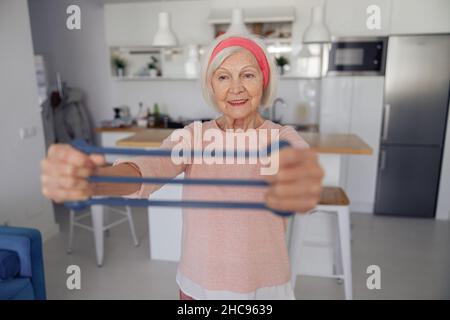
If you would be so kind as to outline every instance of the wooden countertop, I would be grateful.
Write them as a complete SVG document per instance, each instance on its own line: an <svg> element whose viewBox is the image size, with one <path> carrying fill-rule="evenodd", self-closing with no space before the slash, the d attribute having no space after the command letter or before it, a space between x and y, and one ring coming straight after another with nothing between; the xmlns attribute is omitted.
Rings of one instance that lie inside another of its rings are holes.
<svg viewBox="0 0 450 320"><path fill-rule="evenodd" d="M106 132L130 132L130 133L143 131L144 130L148 130L147 128L143 128L135 126L131 126L133 127L116 127L118 128L110 127L99 127L95 128L95 132L99 133Z"/></svg>
<svg viewBox="0 0 450 320"><path fill-rule="evenodd" d="M138 132L132 136L119 140L116 143L117 146L124 147L137 147L146 148L159 147L162 141L169 136L176 129L145 129Z"/></svg>
<svg viewBox="0 0 450 320"><path fill-rule="evenodd" d="M298 132L303 139L310 145L310 147L320 153L339 154L350 154L371 155L373 152L372 148L361 139L361 138L354 134L325 134L310 132Z"/></svg>
<svg viewBox="0 0 450 320"><path fill-rule="evenodd" d="M310 146L313 149L320 153L335 154L348 154L371 155L373 151L371 147L368 145L356 135L352 134L324 134L312 132L306 132L300 131L299 134ZM159 147L162 141L172 133L174 129L145 129L139 131L132 136L117 141L116 145L122 147L137 147L146 148Z"/></svg>

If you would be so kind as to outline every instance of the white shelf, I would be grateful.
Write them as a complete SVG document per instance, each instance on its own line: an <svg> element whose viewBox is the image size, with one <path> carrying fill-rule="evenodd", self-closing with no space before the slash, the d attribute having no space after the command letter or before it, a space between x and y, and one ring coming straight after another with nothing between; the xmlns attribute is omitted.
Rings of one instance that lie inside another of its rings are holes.
<svg viewBox="0 0 450 320"><path fill-rule="evenodd" d="M264 37L263 40L264 43L268 44L272 44L276 43L285 44L283 43L291 44L292 42L292 38L276 38Z"/></svg>

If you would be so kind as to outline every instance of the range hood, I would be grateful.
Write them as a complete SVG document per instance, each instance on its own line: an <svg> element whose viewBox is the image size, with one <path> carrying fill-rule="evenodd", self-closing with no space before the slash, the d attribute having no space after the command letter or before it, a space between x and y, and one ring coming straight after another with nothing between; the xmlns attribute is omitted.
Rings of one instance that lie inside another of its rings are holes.
<svg viewBox="0 0 450 320"><path fill-rule="evenodd" d="M293 22L295 19L295 7L271 7L269 8L242 8L244 15L244 23L265 23L288 22ZM228 24L231 22L232 8L212 9L207 21L212 24Z"/></svg>

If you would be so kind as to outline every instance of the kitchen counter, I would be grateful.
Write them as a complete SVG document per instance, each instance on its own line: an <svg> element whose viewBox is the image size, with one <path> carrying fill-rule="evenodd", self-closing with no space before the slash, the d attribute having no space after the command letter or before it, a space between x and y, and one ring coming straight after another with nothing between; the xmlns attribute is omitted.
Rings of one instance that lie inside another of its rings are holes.
<svg viewBox="0 0 450 320"><path fill-rule="evenodd" d="M352 134L324 134L312 132L307 132L299 131L300 136L309 144L311 148L315 150L319 153L338 154L351 154L372 155L372 148L356 135ZM117 141L116 145L122 147L137 147L148 148L159 147L162 141L172 133L174 129L143 129L136 132L134 135Z"/></svg>

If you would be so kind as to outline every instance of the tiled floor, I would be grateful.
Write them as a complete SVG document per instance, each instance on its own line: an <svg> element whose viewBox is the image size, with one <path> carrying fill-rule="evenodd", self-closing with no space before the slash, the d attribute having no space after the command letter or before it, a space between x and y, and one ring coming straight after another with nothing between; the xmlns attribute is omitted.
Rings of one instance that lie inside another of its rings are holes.
<svg viewBox="0 0 450 320"><path fill-rule="evenodd" d="M355 213L352 215L353 231L353 242L352 246L353 262L354 293L355 299L450 299L450 222L418 219L382 217ZM61 226L61 233L44 244L47 289L48 299L178 299L178 291L175 281L176 263L149 260L148 245L147 214L141 209L135 209L134 217L138 235L141 242L140 247L134 248L127 224L123 224L113 229L105 242L105 257L104 266L100 268L96 267L93 237L90 232L77 228L75 233L74 252L70 255L66 254L67 230L68 215L63 212L58 213L57 220ZM344 299L343 286L338 284L336 280L313 277L299 276L295 290L297 299ZM66 286L66 268L73 263L81 267L81 290L68 290ZM368 290L366 284L367 276L366 267L373 264L379 265L381 269L381 290Z"/></svg>

